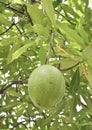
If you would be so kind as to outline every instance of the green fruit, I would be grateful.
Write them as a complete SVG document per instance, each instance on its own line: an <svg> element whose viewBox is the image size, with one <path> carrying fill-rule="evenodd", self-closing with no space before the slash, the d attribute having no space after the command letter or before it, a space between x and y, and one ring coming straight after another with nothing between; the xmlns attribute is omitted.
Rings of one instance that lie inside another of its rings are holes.
<svg viewBox="0 0 92 130"><path fill-rule="evenodd" d="M30 76L28 82L28 89L30 97L34 105L39 108L44 109L48 109L58 104L61 100L64 95L65 89L65 82L62 74L56 67L49 65L43 65L39 67L34 70Z"/></svg>

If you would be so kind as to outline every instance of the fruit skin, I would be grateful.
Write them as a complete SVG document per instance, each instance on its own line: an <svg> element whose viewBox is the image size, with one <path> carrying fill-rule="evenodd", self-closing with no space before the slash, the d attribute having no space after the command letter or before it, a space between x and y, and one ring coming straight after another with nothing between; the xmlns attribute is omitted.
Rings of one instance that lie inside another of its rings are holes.
<svg viewBox="0 0 92 130"><path fill-rule="evenodd" d="M29 95L34 105L39 108L44 109L48 109L56 105L61 101L63 96L64 96L65 88L65 82L62 74L56 67L49 65L43 65L39 67L34 70L31 74L28 81L28 89Z"/></svg>

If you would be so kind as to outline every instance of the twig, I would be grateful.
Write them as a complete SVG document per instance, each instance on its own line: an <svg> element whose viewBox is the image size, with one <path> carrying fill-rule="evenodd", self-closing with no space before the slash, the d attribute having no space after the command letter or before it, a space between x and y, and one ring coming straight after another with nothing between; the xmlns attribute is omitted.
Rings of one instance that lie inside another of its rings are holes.
<svg viewBox="0 0 92 130"><path fill-rule="evenodd" d="M39 3L40 4L41 3L40 0L31 0L31 4Z"/></svg>
<svg viewBox="0 0 92 130"><path fill-rule="evenodd" d="M7 8L13 11L14 12L20 13L23 14L25 13L21 10L19 10L13 7L11 7L9 3L1 2L0 0L0 4L1 4Z"/></svg>
<svg viewBox="0 0 92 130"><path fill-rule="evenodd" d="M66 50L62 48L58 45L56 47L62 51L64 53L68 55L70 54L66 51Z"/></svg>
<svg viewBox="0 0 92 130"><path fill-rule="evenodd" d="M55 8L55 12L56 12L69 22L70 24L74 25L76 24L72 22L66 17L57 10Z"/></svg>
<svg viewBox="0 0 92 130"><path fill-rule="evenodd" d="M27 6L24 4L23 6L25 11L25 15L28 17L29 21L33 27L33 24L34 26L32 19L27 10Z"/></svg>
<svg viewBox="0 0 92 130"><path fill-rule="evenodd" d="M15 24L14 22L13 22L8 29L7 28L4 32L0 33L0 35L2 35L8 32Z"/></svg>
<svg viewBox="0 0 92 130"><path fill-rule="evenodd" d="M46 60L46 62L44 63L48 64L49 62L49 56L52 49L54 55L56 56L54 57L57 57L53 47L53 42L54 36L54 32L51 31L51 36L50 43L50 47L47 53Z"/></svg>
<svg viewBox="0 0 92 130"><path fill-rule="evenodd" d="M4 93L4 91L8 89L10 87L15 84L27 84L27 81L19 80L14 80L16 81L12 81L4 86L0 89L0 94Z"/></svg>
<svg viewBox="0 0 92 130"><path fill-rule="evenodd" d="M8 3L0 2L1 5L2 3L2 5L16 13L16 12L24 15L28 17L29 21L33 27L33 23L31 17L28 12L27 9L26 5L24 4L21 10L20 8L19 10L9 5L11 4Z"/></svg>

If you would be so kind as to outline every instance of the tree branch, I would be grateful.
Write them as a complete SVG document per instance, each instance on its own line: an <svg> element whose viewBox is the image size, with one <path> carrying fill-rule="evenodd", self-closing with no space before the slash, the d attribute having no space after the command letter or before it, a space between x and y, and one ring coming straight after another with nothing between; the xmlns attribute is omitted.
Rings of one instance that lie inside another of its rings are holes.
<svg viewBox="0 0 92 130"><path fill-rule="evenodd" d="M15 24L14 22L13 22L8 29L7 28L4 32L0 33L0 35L2 35L9 31Z"/></svg>
<svg viewBox="0 0 92 130"><path fill-rule="evenodd" d="M11 4L8 3L0 2L0 4L1 4L5 7L13 11L13 12L22 14L26 16L29 20L29 21L33 27L33 22L30 15L29 14L27 10L27 8L25 4L22 6L22 9L17 9L9 5Z"/></svg>
<svg viewBox="0 0 92 130"><path fill-rule="evenodd" d="M15 12L19 13L24 14L23 10L19 10L15 8L10 6L10 3L7 3L0 1L0 5L1 3L4 7L9 9L13 11L14 12Z"/></svg>
<svg viewBox="0 0 92 130"><path fill-rule="evenodd" d="M67 18L69 17L66 17L57 10L55 8L55 12L56 12L69 22L70 24L74 25L76 24L72 22Z"/></svg>
<svg viewBox="0 0 92 130"><path fill-rule="evenodd" d="M25 15L28 17L29 21L33 27L33 24L34 26L32 19L29 14L27 10L27 6L24 4L23 6L25 11Z"/></svg>
<svg viewBox="0 0 92 130"><path fill-rule="evenodd" d="M5 91L13 85L16 84L27 84L27 80L23 81L24 80L14 80L16 81L12 81L7 84L0 89L0 94L3 94L4 92Z"/></svg>

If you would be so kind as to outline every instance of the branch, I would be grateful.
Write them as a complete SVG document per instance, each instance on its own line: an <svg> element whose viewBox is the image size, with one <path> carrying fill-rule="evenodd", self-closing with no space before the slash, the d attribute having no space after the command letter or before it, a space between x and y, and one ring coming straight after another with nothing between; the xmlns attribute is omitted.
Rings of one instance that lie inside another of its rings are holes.
<svg viewBox="0 0 92 130"><path fill-rule="evenodd" d="M28 17L29 21L33 27L33 23L31 18L27 10L27 8L25 4L23 5L22 9L17 9L9 5L11 4L8 3L0 2L0 4L1 4L7 8L13 11L13 12L22 14Z"/></svg>
<svg viewBox="0 0 92 130"><path fill-rule="evenodd" d="M11 7L9 3L1 2L0 0L0 4L1 4L5 7L13 11L14 12L15 12L19 13L24 14L23 10L19 10L13 7Z"/></svg>
<svg viewBox="0 0 92 130"><path fill-rule="evenodd" d="M25 11L25 15L28 17L29 21L33 27L33 24L34 26L32 19L29 14L27 10L27 6L24 4L23 6Z"/></svg>
<svg viewBox="0 0 92 130"><path fill-rule="evenodd" d="M8 29L7 28L4 32L0 33L0 35L2 35L9 31L15 24L14 22L13 22Z"/></svg>
<svg viewBox="0 0 92 130"><path fill-rule="evenodd" d="M56 12L69 22L70 24L74 25L76 24L72 22L67 18L69 17L66 17L57 10L55 8L55 12Z"/></svg>
<svg viewBox="0 0 92 130"><path fill-rule="evenodd" d="M25 81L21 80L14 80L16 81L12 81L7 84L0 89L0 94L3 94L4 92L5 91L13 85L16 84L27 84L27 83L26 79Z"/></svg>

